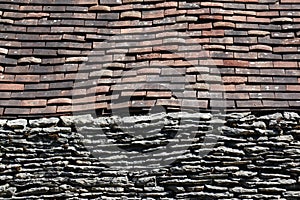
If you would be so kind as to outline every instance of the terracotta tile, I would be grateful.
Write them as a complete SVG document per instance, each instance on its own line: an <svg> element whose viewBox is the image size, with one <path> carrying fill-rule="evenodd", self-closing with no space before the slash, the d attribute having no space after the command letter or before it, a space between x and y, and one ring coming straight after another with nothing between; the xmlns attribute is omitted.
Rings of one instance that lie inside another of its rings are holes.
<svg viewBox="0 0 300 200"><path fill-rule="evenodd" d="M283 108L299 108L300 58L299 54L300 16L298 9L299 0L281 0L277 3L272 0L232 0L191 2L185 1L145 0L81 0L75 1L49 0L39 1L35 0L13 1L4 0L0 7L0 104L0 115L15 116L25 116L30 115L39 116L72 113L72 96L77 97L75 111L107 110L104 113L115 107L119 109L127 109L131 105L138 110L158 104L178 111L183 104L188 110L199 107L204 110L219 106L224 93L227 100L226 108L241 110ZM121 102L114 105L109 103L112 99L116 100L121 96L138 98L151 98L144 101L140 100L133 102ZM174 91L185 100L177 100L172 97ZM214 97L216 101L209 101L210 97ZM115 40L108 44L107 40Z"/></svg>
<svg viewBox="0 0 300 200"><path fill-rule="evenodd" d="M1 83L0 86L0 91L23 91L24 89L24 84L11 84Z"/></svg>
<svg viewBox="0 0 300 200"><path fill-rule="evenodd" d="M37 100L22 100L20 105L24 107L45 107L47 102L47 100L41 99Z"/></svg>

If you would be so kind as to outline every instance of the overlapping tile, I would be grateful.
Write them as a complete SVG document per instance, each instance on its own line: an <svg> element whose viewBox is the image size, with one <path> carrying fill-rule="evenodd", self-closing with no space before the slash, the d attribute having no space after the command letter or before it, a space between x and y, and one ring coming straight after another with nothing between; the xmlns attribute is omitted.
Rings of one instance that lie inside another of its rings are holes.
<svg viewBox="0 0 300 200"><path fill-rule="evenodd" d="M207 67L208 71L201 71L201 73L214 75L217 71L210 66L217 65L226 89L226 98L238 110L273 109L275 104L277 109L298 109L297 97L300 93L299 87L300 47L299 39L300 17L299 1L293 0L270 1L265 0L213 1L157 1L135 0L111 1L80 0L66 1L19 1L1 0L0 9L0 73L0 101L12 100L10 104L1 104L1 116L40 116L44 114L68 114L71 110L67 109L72 103L72 90L78 72L92 50L100 45L100 49L106 56L100 61L107 65L115 59L121 59L108 69L112 71L101 78L96 86L106 88L99 93L109 96L117 87L113 85L123 72L139 64L145 68L137 72L142 76L129 75L123 81L138 84L146 80L154 80L157 73L161 76L165 76L166 70L152 64L160 62L175 69L189 81L188 88L192 88L199 102L208 101L203 108L211 109L212 105L210 99L203 99L202 93L205 88L191 65L184 64L182 55L173 56L172 51L184 52L191 63ZM139 34L147 34L143 41L129 37L115 46L111 44L104 46L102 42L115 34ZM147 98L153 98L159 104L170 101L170 95L152 95L156 90L158 94L168 94L165 90L151 88L144 91ZM177 40L182 36L189 36L188 45L201 46L201 52L205 51L211 60L203 60L203 54L199 54L199 49L195 48L184 49L186 45ZM110 103L108 97L107 100L95 101L99 108L109 113ZM98 73L84 71L79 74L82 80L92 79ZM35 102L44 102L33 105L29 103L14 104L14 101ZM168 35L171 30L175 31L178 35ZM118 57L124 53L128 53L125 58ZM131 49L126 49L128 45L133 45Z"/></svg>

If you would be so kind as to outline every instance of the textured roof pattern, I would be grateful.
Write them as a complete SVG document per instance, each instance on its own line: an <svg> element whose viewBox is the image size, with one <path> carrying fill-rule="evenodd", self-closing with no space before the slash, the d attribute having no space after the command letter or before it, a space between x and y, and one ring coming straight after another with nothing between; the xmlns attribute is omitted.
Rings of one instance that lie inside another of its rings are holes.
<svg viewBox="0 0 300 200"><path fill-rule="evenodd" d="M203 75L213 80L216 73L220 71L225 92L217 98L226 99L226 105L229 110L270 109L297 109L300 105L300 53L300 0L231 0L197 1L133 0L62 0L0 0L0 116L40 116L71 113L73 102L75 111L97 109L102 114L108 113L111 108L111 96L115 90L121 91L112 98L128 96L126 82L137 83L150 80L152 75L168 75L168 68L154 68L159 65L170 66L176 69L189 83L189 90L186 99L175 98L169 89L154 87L144 88L134 94L134 101L120 103L119 107L130 107L147 108L156 104L176 108L184 104L207 110L218 105L217 101L211 102L207 91L224 90L216 84L205 84L201 78ZM107 64L114 61L114 65L106 68L92 91L86 88L73 88L76 77L85 80L93 79L96 72L80 70L90 53L96 47L100 47L106 56L102 62ZM148 34L147 40L135 48L128 48L129 40L119 46L101 46L101 42L116 34ZM122 78L122 84L114 87L114 81L120 78L120 73L134 69L133 63L143 65L143 69ZM174 39L174 35L167 35L170 30L189 37L189 48ZM182 57L169 53L172 50L188 53L188 60L200 66L201 77L198 69L186 63ZM209 61L201 60L199 50L190 48L193 44L197 47L201 46L201 52L210 58ZM123 50L128 54L115 63L115 56ZM180 79L169 77L175 89ZM74 94L80 97L72 100L72 89ZM89 103L83 107L81 103ZM211 65L218 66L217 70Z"/></svg>

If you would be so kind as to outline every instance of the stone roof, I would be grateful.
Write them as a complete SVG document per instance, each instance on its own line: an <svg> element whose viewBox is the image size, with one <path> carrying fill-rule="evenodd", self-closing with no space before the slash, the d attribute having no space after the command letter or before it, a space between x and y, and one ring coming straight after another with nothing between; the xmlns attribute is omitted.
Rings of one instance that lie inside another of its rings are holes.
<svg viewBox="0 0 300 200"><path fill-rule="evenodd" d="M229 110L284 109L298 109L300 105L300 74L299 70L300 64L300 4L299 0L230 0L194 1L134 0L76 0L1 0L0 7L0 115L9 117L59 115L72 113L72 102L75 110L87 110L96 108L102 115L111 111L111 95L116 94L113 98L124 98L127 102L120 102L119 107L128 107L147 108L157 104L173 109L185 105L206 110L219 106L219 101L226 99L226 106ZM85 82L84 86L88 85L87 80L96 80L98 68L95 72L92 68L84 69L94 49L99 49L97 60L106 69L100 73L101 78L89 88L80 86L80 80ZM127 97L132 89L127 83L136 84L153 80L171 82L173 88L145 87L134 95L134 101ZM188 84L183 89L190 89L189 93L182 98L177 95L174 100L173 91L181 89L180 80L169 69L176 69L178 77L184 77ZM105 46L105 41L113 39L116 43ZM219 100L211 101L211 96L216 92ZM139 70L133 70L136 65L144 66ZM120 74L125 71L131 72L124 77ZM121 76L122 80L118 85L114 84ZM74 85L78 81L79 87L74 89ZM83 101L89 105L82 106ZM187 39L182 41L182 36ZM163 76L162 80L156 79Z"/></svg>

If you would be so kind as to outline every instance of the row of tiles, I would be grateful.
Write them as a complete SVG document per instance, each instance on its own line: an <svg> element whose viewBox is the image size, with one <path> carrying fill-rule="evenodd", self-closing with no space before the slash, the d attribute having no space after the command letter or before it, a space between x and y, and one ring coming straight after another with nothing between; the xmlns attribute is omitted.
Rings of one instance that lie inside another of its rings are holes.
<svg viewBox="0 0 300 200"><path fill-rule="evenodd" d="M141 82L171 82L172 90L185 91L189 96L181 102L173 99L170 92L155 86L149 87L150 91L140 92L134 96L138 101L132 107L146 108L157 104L178 106L185 105L203 109L220 106L223 97L220 91L226 91L227 107L242 109L279 107L280 108L293 108L299 106L299 54L300 42L299 38L300 18L299 9L295 0L283 0L278 3L272 0L255 1L251 0L199 2L152 0L126 0L120 1L96 0L64 1L59 0L38 2L34 0L28 1L18 1L3 0L0 6L0 26L3 32L0 36L0 72L1 70L0 88L2 96L1 109L4 115L21 115L49 113L71 113L72 91L83 96L94 92L100 95L95 109L111 110L110 100L112 93L117 92L126 97ZM87 102L86 106L76 105L76 110L91 110L94 97L88 97L75 100L75 104ZM182 78L174 75L170 68L175 68L180 76L185 75L190 87L182 87ZM130 74L122 79L122 84L113 85L122 75L123 70ZM127 108L133 105L124 101L116 108ZM208 89L214 97L220 101L209 100ZM96 58L91 57L96 47L99 51ZM99 64L85 66L91 60ZM151 98L146 101L138 100L142 97ZM74 90L74 80L79 88ZM94 88L96 76L103 78L97 80ZM99 67L108 68L99 72ZM108 44L102 40L113 41ZM191 67L191 65L199 65L202 67ZM135 71L136 67L144 67ZM205 80L211 83L205 85ZM86 85L91 89L84 89ZM172 66L164 68L159 66ZM189 62L182 60L187 58ZM188 36L186 40L181 39Z"/></svg>

